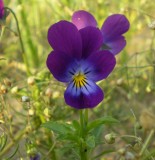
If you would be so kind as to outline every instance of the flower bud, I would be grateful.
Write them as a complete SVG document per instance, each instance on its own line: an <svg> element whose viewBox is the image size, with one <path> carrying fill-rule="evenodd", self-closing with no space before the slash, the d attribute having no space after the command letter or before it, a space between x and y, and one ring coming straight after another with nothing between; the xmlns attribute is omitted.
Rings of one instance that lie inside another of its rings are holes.
<svg viewBox="0 0 155 160"><path fill-rule="evenodd" d="M139 92L139 87L136 85L133 90L134 90L134 91L137 95Z"/></svg>
<svg viewBox="0 0 155 160"><path fill-rule="evenodd" d="M21 101L24 102L30 102L30 98L27 96L22 96Z"/></svg>
<svg viewBox="0 0 155 160"><path fill-rule="evenodd" d="M32 132L32 128L29 124L27 127L26 125L26 133L28 134Z"/></svg>
<svg viewBox="0 0 155 160"><path fill-rule="evenodd" d="M135 125L136 129L142 129L142 125L138 122L137 121Z"/></svg>
<svg viewBox="0 0 155 160"><path fill-rule="evenodd" d="M3 94L7 93L8 90L7 89L5 85L1 85L0 88L0 92Z"/></svg>
<svg viewBox="0 0 155 160"><path fill-rule="evenodd" d="M4 17L4 13L5 15L4 10L4 4L3 0L0 0L0 19L1 21Z"/></svg>
<svg viewBox="0 0 155 160"><path fill-rule="evenodd" d="M54 91L56 92L53 92L53 99L55 99L59 97L60 93L58 91Z"/></svg>
<svg viewBox="0 0 155 160"><path fill-rule="evenodd" d="M32 116L33 116L35 112L34 111L33 109L29 109L29 115Z"/></svg>
<svg viewBox="0 0 155 160"><path fill-rule="evenodd" d="M52 114L52 110L47 107L46 107L43 112L46 117L50 117Z"/></svg>
<svg viewBox="0 0 155 160"><path fill-rule="evenodd" d="M13 116L9 114L8 117L9 121L12 122L13 118Z"/></svg>
<svg viewBox="0 0 155 160"><path fill-rule="evenodd" d="M12 94L16 94L19 90L20 89L16 86L12 88L11 91Z"/></svg>
<svg viewBox="0 0 155 160"><path fill-rule="evenodd" d="M11 81L7 78L4 79L4 84L9 87L11 87Z"/></svg>
<svg viewBox="0 0 155 160"><path fill-rule="evenodd" d="M116 81L116 84L120 86L121 85L123 84L123 80L124 79L120 78Z"/></svg>
<svg viewBox="0 0 155 160"><path fill-rule="evenodd" d="M141 148L142 147L140 143L136 142L138 143L135 143L133 147L135 151L139 152Z"/></svg>
<svg viewBox="0 0 155 160"><path fill-rule="evenodd" d="M146 92L149 93L152 91L151 88L151 86L149 84L146 88Z"/></svg>
<svg viewBox="0 0 155 160"><path fill-rule="evenodd" d="M117 152L121 155L125 155L126 151L126 149L124 148L120 148Z"/></svg>
<svg viewBox="0 0 155 160"><path fill-rule="evenodd" d="M35 83L35 78L33 77L29 77L27 80L28 85L34 85Z"/></svg>
<svg viewBox="0 0 155 160"><path fill-rule="evenodd" d="M52 95L52 90L49 88L47 88L45 92L45 95L50 98Z"/></svg>
<svg viewBox="0 0 155 160"><path fill-rule="evenodd" d="M116 142L115 141L116 136L112 133L105 135L105 140L108 144L112 144Z"/></svg>
<svg viewBox="0 0 155 160"><path fill-rule="evenodd" d="M154 124L155 120L155 116L152 111L147 110L149 109L144 109L141 113L139 120L142 127L145 131L148 131L154 128L155 128L155 122Z"/></svg>
<svg viewBox="0 0 155 160"><path fill-rule="evenodd" d="M148 26L150 29L155 30L155 21L152 21Z"/></svg>

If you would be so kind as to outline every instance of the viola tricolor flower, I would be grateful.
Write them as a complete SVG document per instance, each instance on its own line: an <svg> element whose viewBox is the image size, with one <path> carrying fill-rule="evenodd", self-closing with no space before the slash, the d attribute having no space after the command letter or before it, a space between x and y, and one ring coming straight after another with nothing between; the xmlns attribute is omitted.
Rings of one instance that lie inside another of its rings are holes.
<svg viewBox="0 0 155 160"><path fill-rule="evenodd" d="M48 41L51 46L54 50L48 55L47 62L47 66L50 71L57 80L61 82L67 83L67 87L64 96L66 103L72 107L79 109L88 108L92 108L98 105L103 99L104 95L100 87L96 83L96 82L106 78L110 74L114 68L116 61L114 55L108 51L104 50L104 51L100 50L103 42L103 36L101 32L98 28L91 26L85 27L81 29L77 28L73 23L66 21L61 21L54 24L49 28L48 33Z"/></svg>
<svg viewBox="0 0 155 160"><path fill-rule="evenodd" d="M101 28L101 30L103 37L103 42L102 49L104 49L108 50L115 55L119 53L126 45L126 41L124 36L123 35L124 33L128 31L130 25L129 22L125 16L121 14L113 14L106 19ZM79 30L88 26L90 26L97 27L97 23L94 17L88 12L81 10L74 12L73 16L72 17L72 23L76 25Z"/></svg>
<svg viewBox="0 0 155 160"><path fill-rule="evenodd" d="M3 0L0 0L0 19L2 19L4 15L4 8L3 10L4 6Z"/></svg>

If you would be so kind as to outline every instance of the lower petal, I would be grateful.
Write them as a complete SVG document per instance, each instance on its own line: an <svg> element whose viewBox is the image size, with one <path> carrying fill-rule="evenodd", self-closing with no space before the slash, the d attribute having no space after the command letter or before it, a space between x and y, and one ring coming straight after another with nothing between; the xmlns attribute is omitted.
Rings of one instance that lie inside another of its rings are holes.
<svg viewBox="0 0 155 160"><path fill-rule="evenodd" d="M66 103L72 107L77 109L92 108L96 106L103 100L104 96L104 95L100 87L95 84L94 82L88 80L87 85L86 85L80 88L76 88L73 83L70 83L66 90L64 95Z"/></svg>
<svg viewBox="0 0 155 160"><path fill-rule="evenodd" d="M109 75L113 70L115 66L116 62L115 56L110 52L105 50L104 51L100 51L95 53L95 52L89 56L87 60L88 64L88 72L85 73L89 79L96 82L101 80L107 78ZM87 71L86 68L85 70Z"/></svg>

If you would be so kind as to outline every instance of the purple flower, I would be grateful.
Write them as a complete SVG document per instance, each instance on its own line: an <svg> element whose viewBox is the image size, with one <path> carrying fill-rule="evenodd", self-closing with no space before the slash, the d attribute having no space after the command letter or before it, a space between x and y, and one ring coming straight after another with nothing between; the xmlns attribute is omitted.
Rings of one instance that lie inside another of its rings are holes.
<svg viewBox="0 0 155 160"><path fill-rule="evenodd" d="M124 36L121 35L128 31L130 25L129 22L125 16L121 14L113 14L106 19L101 28L101 30L103 37L103 43L102 48L108 50L115 55L119 53L126 45L126 41L124 37ZM97 23L94 17L88 12L81 10L74 12L72 19L73 24L76 25L79 30L88 26L90 26L97 27Z"/></svg>
<svg viewBox="0 0 155 160"><path fill-rule="evenodd" d="M2 19L4 15L4 8L3 10L4 6L3 0L0 0L0 19Z"/></svg>
<svg viewBox="0 0 155 160"><path fill-rule="evenodd" d="M50 71L57 80L62 82L67 83L67 87L64 96L66 103L72 107L79 109L88 108L92 108L99 104L103 100L104 96L102 91L100 87L96 83L96 82L106 78L112 71L116 63L114 55L107 51L99 51L102 44L103 38L101 31L95 27L89 26L79 30L77 28L73 23L66 21L61 21L56 23L49 28L48 33L48 39L49 43L54 50L48 55L47 62L47 66Z"/></svg>
<svg viewBox="0 0 155 160"><path fill-rule="evenodd" d="M31 160L40 160L41 158L41 156L38 152L35 156L31 156L30 159Z"/></svg>

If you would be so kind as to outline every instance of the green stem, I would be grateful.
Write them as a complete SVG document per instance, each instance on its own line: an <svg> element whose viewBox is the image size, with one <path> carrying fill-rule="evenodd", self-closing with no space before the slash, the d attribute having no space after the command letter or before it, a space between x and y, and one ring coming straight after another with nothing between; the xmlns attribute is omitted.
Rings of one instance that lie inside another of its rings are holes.
<svg viewBox="0 0 155 160"><path fill-rule="evenodd" d="M85 126L87 126L88 122L88 109L85 109Z"/></svg>
<svg viewBox="0 0 155 160"><path fill-rule="evenodd" d="M31 37L31 32L28 20L27 19L27 11L26 13L24 8L23 1L23 0L17 0L17 1L20 6L21 4L23 9L20 11L21 21L24 25L23 28L24 26L25 34L26 32L25 38L27 42L28 49L30 49L28 53L27 54L27 55L29 59L29 63L31 66L36 68L37 67L38 67L39 62L39 58L37 48L35 44L34 43L34 42ZM31 6L32 9L34 4L34 3L32 3Z"/></svg>
<svg viewBox="0 0 155 160"><path fill-rule="evenodd" d="M81 137L82 141L80 145L80 154L81 160L88 160L87 155L87 150L86 141L85 143L87 135L85 134L87 134L86 129L87 129L88 117L88 110L87 109L85 110L80 110L80 118L81 132Z"/></svg>
<svg viewBox="0 0 155 160"><path fill-rule="evenodd" d="M53 144L46 155L43 159L44 160L46 160L49 154L53 151L56 144L56 142L53 143ZM56 159L55 153L54 152L54 157L51 157L54 159L52 160Z"/></svg>
<svg viewBox="0 0 155 160"><path fill-rule="evenodd" d="M152 81L152 85L154 89L155 85L155 77L154 79L155 75L155 65L154 67L155 63L155 52L153 47L155 38L155 31L154 31L151 43L150 48L152 56L152 62L153 68Z"/></svg>
<svg viewBox="0 0 155 160"><path fill-rule="evenodd" d="M2 29L0 35L0 43L2 39L2 38L5 28L5 26L2 26Z"/></svg>
<svg viewBox="0 0 155 160"><path fill-rule="evenodd" d="M19 131L14 138L14 141L12 141L4 148L5 149L1 151L0 154L0 158L2 158L4 154L8 152L11 148L12 147L17 143L18 143L18 142L21 138L22 136L23 138L24 133L25 135L26 129L22 129L24 130Z"/></svg>
<svg viewBox="0 0 155 160"><path fill-rule="evenodd" d="M144 152L147 148L148 144L149 144L151 139L154 134L154 130L153 128L150 132L150 133L143 146L139 154L141 156L142 156Z"/></svg>
<svg viewBox="0 0 155 160"><path fill-rule="evenodd" d="M28 62L25 55L25 51L22 39L20 30L18 20L16 15L12 9L7 7L4 7L5 10L9 10L12 14L16 22L16 24L18 32L19 39L21 47L23 60L26 66L27 74L30 75L30 71L28 66Z"/></svg>

